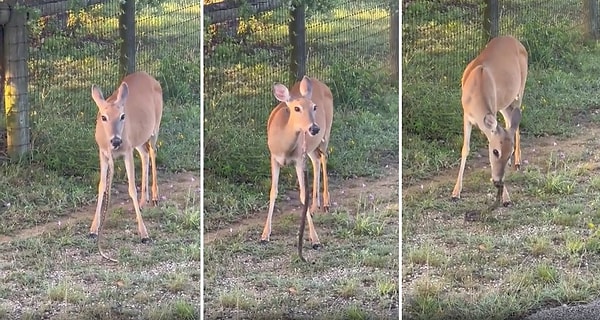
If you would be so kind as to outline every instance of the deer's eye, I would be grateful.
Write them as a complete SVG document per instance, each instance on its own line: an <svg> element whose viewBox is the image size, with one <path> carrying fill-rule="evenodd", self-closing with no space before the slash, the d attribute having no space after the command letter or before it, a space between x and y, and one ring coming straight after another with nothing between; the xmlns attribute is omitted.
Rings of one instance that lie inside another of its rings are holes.
<svg viewBox="0 0 600 320"><path fill-rule="evenodd" d="M120 119L122 122L125 118L125 114L121 114Z"/></svg>
<svg viewBox="0 0 600 320"><path fill-rule="evenodd" d="M300 107L296 106L295 109L296 112L300 112Z"/></svg>
<svg viewBox="0 0 600 320"><path fill-rule="evenodd" d="M317 105L316 105L313 107L314 111L318 110L317 109Z"/></svg>
<svg viewBox="0 0 600 320"><path fill-rule="evenodd" d="M107 121L107 117L103 115L102 114L101 119L102 121L106 122Z"/></svg>
<svg viewBox="0 0 600 320"><path fill-rule="evenodd" d="M495 150L494 148L493 153L496 157L499 157L499 151L496 149Z"/></svg>

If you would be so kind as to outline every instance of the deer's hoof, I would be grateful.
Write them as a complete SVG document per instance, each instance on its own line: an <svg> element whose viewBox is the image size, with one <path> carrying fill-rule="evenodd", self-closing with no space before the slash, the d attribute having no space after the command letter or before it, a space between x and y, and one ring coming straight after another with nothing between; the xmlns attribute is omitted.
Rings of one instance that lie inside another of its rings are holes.
<svg viewBox="0 0 600 320"><path fill-rule="evenodd" d="M512 204L511 201L503 201L503 203L502 203L504 207L507 207L511 205Z"/></svg>
<svg viewBox="0 0 600 320"><path fill-rule="evenodd" d="M269 239L262 239L258 242L261 244L265 245L269 243Z"/></svg>
<svg viewBox="0 0 600 320"><path fill-rule="evenodd" d="M97 233L92 233L91 231L88 235L88 238L91 239L96 239L97 237Z"/></svg>
<svg viewBox="0 0 600 320"><path fill-rule="evenodd" d="M451 199L452 202L456 202L461 198L457 196L456 196L452 196Z"/></svg>
<svg viewBox="0 0 600 320"><path fill-rule="evenodd" d="M141 243L145 244L149 244L151 241L152 240L148 237L143 238L141 239Z"/></svg>
<svg viewBox="0 0 600 320"><path fill-rule="evenodd" d="M315 250L317 250L323 247L322 246L320 243L314 243L316 244L312 244L312 248Z"/></svg>

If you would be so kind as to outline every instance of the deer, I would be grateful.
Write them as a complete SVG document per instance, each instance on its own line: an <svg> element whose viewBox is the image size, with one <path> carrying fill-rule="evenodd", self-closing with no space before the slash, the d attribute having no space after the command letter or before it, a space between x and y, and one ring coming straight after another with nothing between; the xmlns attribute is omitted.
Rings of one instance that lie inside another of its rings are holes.
<svg viewBox="0 0 600 320"><path fill-rule="evenodd" d="M116 92L105 100L101 90L95 83L91 89L91 96L98 108L95 133L95 139L99 149L100 171L100 177L96 211L90 229L89 237L93 238L98 237L97 242L99 243L99 236L110 199L110 192L114 170L114 158L123 157L128 181L128 192L133 204L136 216L138 231L142 243L148 243L150 239L141 214L141 208L150 201L148 187L148 171L150 162L152 173L152 196L151 201L154 206L158 205L159 196L157 183L156 150L163 105L162 90L160 83L148 73L142 71L130 74L124 77ZM138 151L141 161L141 195L139 202L135 182L134 149ZM108 260L116 261L105 256L99 245L100 253Z"/></svg>
<svg viewBox="0 0 600 320"><path fill-rule="evenodd" d="M333 96L329 87L317 79L304 76L301 80L295 83L290 91L285 85L277 83L272 86L273 94L279 103L271 112L267 122L267 143L270 153L271 183L268 213L261 238L261 243L266 243L270 241L272 219L275 203L278 193L280 167L294 163L299 186L300 200L305 207L308 198L304 174L306 154L312 162L313 174L312 205L305 215L309 230L309 236L313 249L318 249L321 245L312 220L312 215L321 207L325 213L329 211L330 199L327 170L328 148L333 118ZM322 208L319 196L321 171L323 178Z"/></svg>
<svg viewBox="0 0 600 320"><path fill-rule="evenodd" d="M514 168L520 171L521 163L520 130L519 126L522 116L521 107L528 70L528 53L520 41L511 36L501 36L491 40L476 58L470 62L465 69L461 80L462 92L461 100L463 111L463 129L464 139L462 148L460 168L455 186L452 193L452 200L459 200L461 192L463 176L467 157L470 150L470 136L474 124L484 133L488 141L489 159L491 166L491 181L501 195L503 207L511 204L509 193L504 183L505 171L512 156L514 156ZM505 121L505 128L498 124L497 117L497 112L501 113ZM496 200L500 202L500 195Z"/></svg>

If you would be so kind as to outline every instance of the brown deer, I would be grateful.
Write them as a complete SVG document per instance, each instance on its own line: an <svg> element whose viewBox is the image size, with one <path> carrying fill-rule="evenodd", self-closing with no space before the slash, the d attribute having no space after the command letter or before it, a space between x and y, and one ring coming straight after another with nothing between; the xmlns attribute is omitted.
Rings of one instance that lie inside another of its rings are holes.
<svg viewBox="0 0 600 320"><path fill-rule="evenodd" d="M304 204L306 191L303 172L305 165L303 154L307 154L311 160L313 167L313 182L312 205L310 211L306 213L309 230L309 235L313 248L317 248L321 245L310 216L321 206L319 194L321 169L323 174L323 211L328 211L330 204L327 170L327 151L333 118L333 97L329 88L323 83L315 79L304 76L302 80L296 83L290 91L284 84L274 84L273 89L273 94L280 103L274 108L269 117L267 125L267 142L271 157L271 172L272 176L269 209L267 218L261 238L261 242L268 242L270 238L272 218L276 199L278 194L278 183L280 168L288 164L295 164L300 191L300 200Z"/></svg>
<svg viewBox="0 0 600 320"><path fill-rule="evenodd" d="M521 161L520 134L519 125L522 115L520 110L528 71L528 54L523 45L514 37L504 36L492 39L478 56L467 65L462 77L462 100L464 123L464 136L459 173L452 195L453 200L459 199L462 188L463 175L469 150L470 137L473 125L477 125L487 138L489 145L489 158L491 166L492 180L495 187L502 191L502 204L507 207L510 203L510 196L503 182L506 167L514 151L514 164L516 169L520 169ZM496 118L497 112L501 113L505 119L506 129L499 125Z"/></svg>
<svg viewBox="0 0 600 320"><path fill-rule="evenodd" d="M114 158L123 156L129 186L128 191L134 206L141 242L146 243L150 239L141 214L141 207L149 201L148 180L149 159L152 167L152 204L157 205L159 200L157 180L156 159L156 146L162 114L163 102L161 84L146 72L136 72L125 77L116 92L105 100L99 86L93 85L91 91L92 97L99 110L97 115L95 137L99 149L100 169L100 180L98 188L98 200L95 215L89 231L91 237L99 236L110 199L110 192L114 168ZM137 192L135 182L134 149L138 150L141 160L142 177L141 196L138 203ZM112 260L104 255L101 249L101 254L107 259Z"/></svg>

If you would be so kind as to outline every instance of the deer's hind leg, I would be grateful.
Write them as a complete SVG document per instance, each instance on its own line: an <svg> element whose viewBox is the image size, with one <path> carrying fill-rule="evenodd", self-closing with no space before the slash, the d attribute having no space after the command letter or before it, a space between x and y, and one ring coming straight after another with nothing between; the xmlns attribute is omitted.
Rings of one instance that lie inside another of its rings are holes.
<svg viewBox="0 0 600 320"><path fill-rule="evenodd" d="M154 206L157 206L159 201L159 194L157 180L156 156L157 151L156 148L157 135L153 135L150 139L147 144L147 148L149 152L149 156L151 164L152 172L152 202Z"/></svg>

